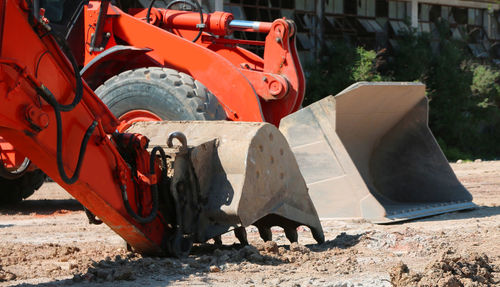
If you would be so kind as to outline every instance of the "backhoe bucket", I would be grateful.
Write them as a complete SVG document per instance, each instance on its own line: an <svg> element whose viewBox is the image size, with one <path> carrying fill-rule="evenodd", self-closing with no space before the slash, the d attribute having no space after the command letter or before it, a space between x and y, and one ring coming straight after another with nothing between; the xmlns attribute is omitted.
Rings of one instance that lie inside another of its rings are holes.
<svg viewBox="0 0 500 287"><path fill-rule="evenodd" d="M270 226L282 226L287 236L292 242L297 241L296 228L301 225L308 226L317 242L324 242L323 231L313 203L309 196L306 185L293 154L290 149L286 140L275 126L265 123L232 122L226 121L198 121L182 122L173 121L171 122L158 122L136 123L127 131L141 133L150 139L149 147L166 146L166 139L172 132L181 132L186 136L191 160L199 185L202 211L196 241L203 242L235 228L256 225L259 229L261 236L267 240L271 239Z"/></svg>
<svg viewBox="0 0 500 287"><path fill-rule="evenodd" d="M363 218L376 223L384 223L411 219L453 211L474 208L471 195L458 180L428 127L428 101L425 95L425 85L416 83L366 83L362 82L351 86L334 97L329 96L281 120L280 129L290 144L309 189L309 193L321 218Z"/></svg>

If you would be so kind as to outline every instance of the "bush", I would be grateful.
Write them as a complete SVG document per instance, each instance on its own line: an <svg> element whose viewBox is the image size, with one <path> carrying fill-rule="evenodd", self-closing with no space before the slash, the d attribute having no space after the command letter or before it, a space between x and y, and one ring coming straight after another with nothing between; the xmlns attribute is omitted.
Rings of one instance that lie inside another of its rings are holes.
<svg viewBox="0 0 500 287"><path fill-rule="evenodd" d="M329 95L334 95L340 92L352 84L361 81L381 81L386 79L377 72L375 67L376 55L375 51L368 51L361 47L354 47L340 41L334 43L333 48L326 51L325 52L318 63L310 64L306 64L307 86L306 94L303 105L307 105Z"/></svg>
<svg viewBox="0 0 500 287"><path fill-rule="evenodd" d="M356 47L356 60L352 69L352 75L351 77L353 82L368 81L382 81L383 77L376 71L375 67L375 63L376 55L375 51L368 51L361 47Z"/></svg>
<svg viewBox="0 0 500 287"><path fill-rule="evenodd" d="M390 73L395 81L415 81L426 82L426 76L433 60L433 55L431 47L431 42L428 35L426 34L419 36L415 33L409 31L404 34L401 39L397 40L398 45L397 49L393 54L389 63L389 69L388 73Z"/></svg>
<svg viewBox="0 0 500 287"><path fill-rule="evenodd" d="M500 78L500 72L499 70L487 65L474 64L473 62L470 69L473 74L473 79L471 89L473 96L477 98L479 102L478 105L483 108L490 106L500 106L500 85L498 85Z"/></svg>

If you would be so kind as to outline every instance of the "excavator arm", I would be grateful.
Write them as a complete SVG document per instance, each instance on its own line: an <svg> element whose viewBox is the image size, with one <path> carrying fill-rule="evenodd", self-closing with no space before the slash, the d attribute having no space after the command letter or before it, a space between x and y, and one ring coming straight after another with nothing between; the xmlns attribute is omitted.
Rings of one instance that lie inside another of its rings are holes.
<svg viewBox="0 0 500 287"><path fill-rule="evenodd" d="M221 125L211 128L205 123L179 123L172 125L163 122L141 123L131 127L139 132L120 133L116 131L119 122L79 76L78 68L64 42L51 33L35 3L23 0L5 0L0 3L0 135L70 193L90 211L117 233L138 252L149 254L170 254L181 256L187 253L194 242L202 242L236 228L240 229L251 224L256 224L263 238L269 239L270 226L283 225L290 240L297 241L295 228L302 224L310 227L317 241L323 242L322 228L295 160L284 138L274 126L262 123L221 123L228 132L221 135L206 134L211 130L221 132ZM275 167L263 164L270 158ZM187 145L190 138L194 138L195 146ZM158 145L150 148L149 138Z"/></svg>
<svg viewBox="0 0 500 287"><path fill-rule="evenodd" d="M115 131L118 121L85 84L75 76L75 71L48 28L32 17L29 11L33 9L25 1L2 1L0 9L1 36L0 82L1 95L0 118L0 134L37 164L41 169L68 191L87 208L117 232L132 246L141 252L150 253L159 252L167 227L159 217L148 223L139 224L127 213L121 191L125 190L131 205L137 206L135 194L140 191L134 182L130 166L120 154L113 137L108 137ZM149 170L137 170L147 176L150 174ZM143 155L149 154L146 150L142 150Z"/></svg>

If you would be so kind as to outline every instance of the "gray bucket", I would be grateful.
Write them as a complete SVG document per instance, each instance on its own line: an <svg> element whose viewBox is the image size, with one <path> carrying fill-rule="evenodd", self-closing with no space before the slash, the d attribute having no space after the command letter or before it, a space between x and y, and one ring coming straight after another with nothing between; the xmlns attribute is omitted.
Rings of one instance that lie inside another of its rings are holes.
<svg viewBox="0 0 500 287"><path fill-rule="evenodd" d="M384 223L411 219L453 211L474 208L471 195L458 180L431 132L428 126L428 101L425 95L425 85L416 83L367 83L363 82L354 84L337 95L325 98L281 120L280 129L287 139L296 157L300 170L306 181L310 195L321 218L363 218L376 223Z"/></svg>

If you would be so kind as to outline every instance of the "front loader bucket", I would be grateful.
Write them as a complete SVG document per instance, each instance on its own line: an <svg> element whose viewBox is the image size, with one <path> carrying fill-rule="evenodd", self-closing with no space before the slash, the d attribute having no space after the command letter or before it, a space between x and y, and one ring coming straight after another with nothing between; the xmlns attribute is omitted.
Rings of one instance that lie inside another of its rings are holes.
<svg viewBox="0 0 500 287"><path fill-rule="evenodd" d="M158 122L136 123L127 131L143 134L151 140L149 146L166 146L166 139L172 132L180 132L184 134L190 147L190 157L199 185L202 208L200 228L197 232L197 241L202 242L222 234L232 229L253 224L257 226L262 236L269 240L271 226L282 226L288 238L292 241L297 241L296 227L304 225L310 228L314 238L319 242L324 242L323 231L317 214L294 156L290 149L286 140L275 126L265 123L231 122L227 121L183 122L171 121L173 122Z"/></svg>
<svg viewBox="0 0 500 287"><path fill-rule="evenodd" d="M334 97L329 96L281 120L280 129L287 139L297 159L301 171L309 188L309 192L321 218L364 218L376 223L384 223L422 217L452 211L474 208L471 195L458 180L428 127L428 101L425 95L425 85L416 83L356 83Z"/></svg>

